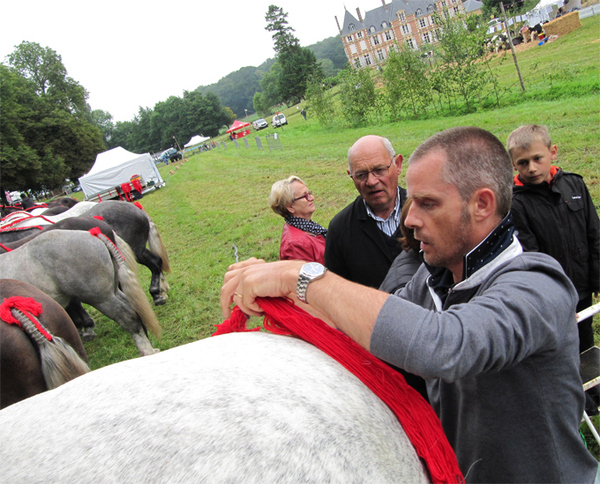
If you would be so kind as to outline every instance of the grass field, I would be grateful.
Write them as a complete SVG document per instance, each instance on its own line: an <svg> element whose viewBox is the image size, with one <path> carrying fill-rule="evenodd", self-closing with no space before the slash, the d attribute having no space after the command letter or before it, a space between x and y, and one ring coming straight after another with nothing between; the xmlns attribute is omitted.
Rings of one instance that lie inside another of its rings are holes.
<svg viewBox="0 0 600 484"><path fill-rule="evenodd" d="M238 150L227 140L227 147L189 156L187 161L159 168L167 186L144 197L141 203L159 227L163 240L169 251L173 271L168 277L171 290L166 305L154 308L163 328L162 338L154 341L155 346L163 350L210 336L220 321L219 291L227 266L235 261L234 244L241 260L254 256L269 261L278 259L282 220L269 209L267 199L272 183L291 174L300 176L316 196L317 211L312 219L325 226L337 212L356 197L355 189L345 170L347 150L356 139L367 134L378 134L389 138L397 151L408 157L417 145L436 132L453 126L474 125L490 130L503 141L513 129L522 124L535 123L547 125L554 142L559 146L558 166L583 175L598 209L600 205L600 98L597 87L600 74L599 35L600 16L584 19L582 28L565 37L541 47L535 46L518 54L528 90L525 98L516 100L514 64L511 59L501 56L493 61L505 90L504 107L457 117L448 117L378 125L360 129L323 129L311 118L305 121L295 106L284 111L290 124L277 130L283 150L258 150L252 133L248 150L242 141ZM85 345L93 369L138 356L133 340L113 322L90 309L97 322L97 338ZM551 89L546 73L560 65L562 74L555 77ZM140 268L140 275L144 288L149 286L150 274L145 268ZM258 133L266 148L265 135L275 132L269 128ZM599 322L596 318L596 337L600 341ZM404 172L400 181L404 186Z"/></svg>

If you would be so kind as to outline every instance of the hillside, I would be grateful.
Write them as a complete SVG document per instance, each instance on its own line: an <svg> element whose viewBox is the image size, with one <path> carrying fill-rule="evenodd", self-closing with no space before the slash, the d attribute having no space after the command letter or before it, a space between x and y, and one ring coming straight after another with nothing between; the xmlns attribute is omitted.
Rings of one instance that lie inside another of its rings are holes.
<svg viewBox="0 0 600 484"><path fill-rule="evenodd" d="M206 86L200 86L195 90L203 94L211 92L217 95L223 105L229 107L239 117L245 116L245 108L250 112L254 112L253 103L254 94L261 91L260 81L264 75L271 67L275 63L275 59L269 58L258 67L247 66L229 74L213 84ZM332 76L345 67L347 62L342 43L338 37L334 36L307 47L314 52L321 64L326 75Z"/></svg>

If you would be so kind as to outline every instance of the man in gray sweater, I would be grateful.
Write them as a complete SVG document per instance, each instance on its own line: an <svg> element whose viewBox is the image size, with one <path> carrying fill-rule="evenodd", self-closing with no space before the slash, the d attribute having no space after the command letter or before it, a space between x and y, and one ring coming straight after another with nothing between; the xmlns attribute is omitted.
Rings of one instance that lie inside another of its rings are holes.
<svg viewBox="0 0 600 484"><path fill-rule="evenodd" d="M412 203L405 222L418 239L425 262L398 297L345 280L322 267L290 261L267 264L252 259L232 266L226 275L221 294L222 311L227 317L232 301L248 314L261 314L255 297L295 296L377 357L426 378L430 400L436 411L467 482L593 482L598 476L598 463L584 446L578 432L585 399L579 374L578 336L575 317L577 293L557 262L543 253L524 253L516 237L509 212L512 192L512 163L501 142L489 132L471 126L442 131L419 146L411 156L406 181Z"/></svg>

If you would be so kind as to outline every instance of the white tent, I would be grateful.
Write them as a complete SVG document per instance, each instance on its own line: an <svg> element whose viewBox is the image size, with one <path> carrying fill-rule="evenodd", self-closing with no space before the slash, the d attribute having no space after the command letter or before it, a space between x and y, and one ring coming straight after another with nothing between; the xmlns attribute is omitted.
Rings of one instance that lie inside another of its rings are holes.
<svg viewBox="0 0 600 484"><path fill-rule="evenodd" d="M142 185L145 192L165 184L150 154L138 154L127 151L121 147L117 147L97 155L96 160L90 171L78 180L87 199L97 194L107 191L130 181L134 176L140 176Z"/></svg>
<svg viewBox="0 0 600 484"><path fill-rule="evenodd" d="M192 137L188 143L183 146L187 148L197 145L206 141L210 139L210 137L204 137L200 135L196 135Z"/></svg>

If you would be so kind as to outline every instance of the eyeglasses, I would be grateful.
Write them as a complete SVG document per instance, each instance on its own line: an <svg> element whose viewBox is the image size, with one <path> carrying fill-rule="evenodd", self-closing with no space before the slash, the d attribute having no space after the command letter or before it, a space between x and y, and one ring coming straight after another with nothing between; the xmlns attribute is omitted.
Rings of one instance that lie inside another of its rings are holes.
<svg viewBox="0 0 600 484"><path fill-rule="evenodd" d="M382 167L376 168L372 170L366 171L362 171L349 175L350 177L359 182L363 182L367 180L370 173L372 173L376 178L380 178L386 176L389 172L390 168L393 163L393 159L387 167Z"/></svg>
<svg viewBox="0 0 600 484"><path fill-rule="evenodd" d="M303 195L297 198L294 198L294 202L304 198L305 199L308 201L309 201L309 197L312 197L312 191L308 191Z"/></svg>

